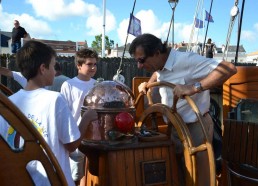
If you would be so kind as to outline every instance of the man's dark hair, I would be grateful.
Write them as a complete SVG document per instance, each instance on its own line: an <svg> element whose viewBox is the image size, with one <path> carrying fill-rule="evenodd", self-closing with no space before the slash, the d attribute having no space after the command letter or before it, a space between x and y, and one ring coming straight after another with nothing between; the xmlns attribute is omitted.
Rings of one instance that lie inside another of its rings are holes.
<svg viewBox="0 0 258 186"><path fill-rule="evenodd" d="M151 34L143 34L134 39L130 46L129 51L130 55L132 56L135 52L137 47L141 46L143 48L145 55L145 57L149 56L153 56L155 53L155 52L159 51L162 53L163 53L167 52L167 48L166 43L163 44L161 40L155 36Z"/></svg>
<svg viewBox="0 0 258 186"><path fill-rule="evenodd" d="M211 40L212 41L210 37L207 41L208 44L211 44Z"/></svg>
<svg viewBox="0 0 258 186"><path fill-rule="evenodd" d="M96 51L85 48L82 49L76 52L75 59L75 65L83 66L81 65L84 64L87 58L96 58L97 62L98 60L98 53Z"/></svg>
<svg viewBox="0 0 258 186"><path fill-rule="evenodd" d="M45 64L46 68L48 68L52 58L56 57L56 53L54 49L47 45L39 41L34 40L30 40L25 43L23 47L22 47L17 51L16 58L16 63L19 68L20 69L22 74L27 80L27 81L36 76L40 67L41 64Z"/></svg>

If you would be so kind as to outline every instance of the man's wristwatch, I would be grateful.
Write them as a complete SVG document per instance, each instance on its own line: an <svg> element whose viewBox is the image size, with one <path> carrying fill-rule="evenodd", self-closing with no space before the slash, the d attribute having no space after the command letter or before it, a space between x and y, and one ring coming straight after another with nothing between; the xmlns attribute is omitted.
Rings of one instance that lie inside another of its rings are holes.
<svg viewBox="0 0 258 186"><path fill-rule="evenodd" d="M193 87L197 90L198 94L199 92L203 91L203 89L200 82L197 82L193 84Z"/></svg>

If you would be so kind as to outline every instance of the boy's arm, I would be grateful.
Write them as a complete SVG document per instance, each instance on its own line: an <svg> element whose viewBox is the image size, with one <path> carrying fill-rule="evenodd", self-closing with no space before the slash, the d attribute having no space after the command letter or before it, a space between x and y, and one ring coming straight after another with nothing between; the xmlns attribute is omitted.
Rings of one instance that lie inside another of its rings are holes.
<svg viewBox="0 0 258 186"><path fill-rule="evenodd" d="M86 131L88 127L91 122L98 119L98 116L96 111L94 110L87 110L82 117L81 121L78 127L79 127L79 130L81 134L80 138L75 141L71 143L65 144L65 147L69 152L73 152L74 151L78 148L86 133Z"/></svg>
<svg viewBox="0 0 258 186"><path fill-rule="evenodd" d="M4 76L13 78L13 76L12 71L7 68L3 67L0 67L0 75L4 75Z"/></svg>

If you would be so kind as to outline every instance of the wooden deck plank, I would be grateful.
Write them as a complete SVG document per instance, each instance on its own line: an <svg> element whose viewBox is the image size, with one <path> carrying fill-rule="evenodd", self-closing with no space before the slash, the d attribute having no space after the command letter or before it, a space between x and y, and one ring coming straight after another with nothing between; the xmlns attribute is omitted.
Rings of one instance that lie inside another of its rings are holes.
<svg viewBox="0 0 258 186"><path fill-rule="evenodd" d="M123 150L116 152L117 156L116 170L116 174L115 178L117 182L117 186L126 186L126 181L125 177L126 175L125 170L126 172L125 157L126 159L125 155L125 151Z"/></svg>
<svg viewBox="0 0 258 186"><path fill-rule="evenodd" d="M142 171L141 168L141 163L143 160L144 159L143 154L143 149L135 149L134 151L134 155L135 159L134 162L135 170L135 174L137 179L136 180L136 186L142 186L141 171Z"/></svg>
<svg viewBox="0 0 258 186"><path fill-rule="evenodd" d="M235 161L235 146L236 130L236 121L232 121L231 119L230 124L230 134L227 135L230 135L230 138L228 146L228 157L226 158L233 160L231 161Z"/></svg>
<svg viewBox="0 0 258 186"><path fill-rule="evenodd" d="M134 161L134 152L131 150L125 150L125 165L126 165L125 169L126 173L125 177L126 181L126 186L135 186L136 180L135 170Z"/></svg>
<svg viewBox="0 0 258 186"><path fill-rule="evenodd" d="M248 132L248 126L247 124L243 124L242 127L241 141L243 141L240 143L244 144L248 144L247 143L248 138L247 140ZM240 151L240 162L241 162L245 163L246 155L246 149L244 145L242 145Z"/></svg>
<svg viewBox="0 0 258 186"><path fill-rule="evenodd" d="M235 137L236 138L233 138L235 142L234 152L239 152L239 153L235 153L235 161L239 162L240 160L240 155L241 147L243 146L238 144L242 144L241 135L242 137L242 126L245 125L241 122L237 122L236 126Z"/></svg>
<svg viewBox="0 0 258 186"><path fill-rule="evenodd" d="M112 151L108 153L108 171L109 175L107 179L108 179L108 183L109 183L108 185L116 186L120 186L116 183L116 176L117 178L116 171L114 170L117 166L117 156L116 152L115 152Z"/></svg>
<svg viewBox="0 0 258 186"><path fill-rule="evenodd" d="M248 123L249 130L248 131L248 138L246 152L247 152L246 155L246 160L245 162L250 165L252 164L252 157L254 137L254 124Z"/></svg>
<svg viewBox="0 0 258 186"><path fill-rule="evenodd" d="M255 124L254 127L254 140L253 145L254 149L253 147L253 152L252 165L255 165L253 166L258 167L258 124Z"/></svg>

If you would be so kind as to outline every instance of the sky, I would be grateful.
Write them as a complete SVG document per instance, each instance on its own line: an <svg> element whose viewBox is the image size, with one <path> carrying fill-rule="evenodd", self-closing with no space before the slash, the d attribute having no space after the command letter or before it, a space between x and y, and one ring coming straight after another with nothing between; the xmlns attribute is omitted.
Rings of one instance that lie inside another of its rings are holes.
<svg viewBox="0 0 258 186"><path fill-rule="evenodd" d="M95 36L103 33L103 15L104 9L103 2L106 1L106 9L105 34L116 44L120 46L124 45L126 40L130 14L133 8L134 0L2 0L0 6L0 27L1 31L11 31L13 27L13 20L19 20L21 26L25 28L32 38L40 39L55 40L87 41L89 47L95 39ZM165 41L167 37L172 13L172 9L167 0L136 0L135 8L133 13L141 22L142 33L151 33ZM203 10L210 10L211 0L203 0L203 4L201 10L196 12L198 0L179 0L174 12L174 43L189 42L194 18L194 15L199 15L198 18L203 18L202 14ZM209 38L219 47L223 44L225 44L229 28L230 18L230 11L234 4L235 0L213 0L211 12L214 22L209 24L206 40ZM243 45L247 53L258 51L258 15L257 10L258 4L258 0L250 0L245 2L240 41L240 45ZM207 21L205 29L194 29L194 41L198 40L203 44L207 26ZM237 38L239 22L237 18L233 28L230 39L230 45L237 45ZM127 43L130 43L135 37L129 33ZM238 0L238 8L241 10L242 6L242 0ZM169 42L172 42L172 29L170 32Z"/></svg>

